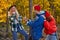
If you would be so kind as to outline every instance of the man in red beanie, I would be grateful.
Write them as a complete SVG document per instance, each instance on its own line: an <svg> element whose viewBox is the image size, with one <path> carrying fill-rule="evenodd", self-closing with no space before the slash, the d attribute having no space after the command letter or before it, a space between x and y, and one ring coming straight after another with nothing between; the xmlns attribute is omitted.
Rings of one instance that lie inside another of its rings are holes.
<svg viewBox="0 0 60 40"><path fill-rule="evenodd" d="M41 16L45 14L45 12L43 11L41 11L41 7L39 5L35 5L37 6L34 6L34 11L36 15L35 19L34 20L30 20L28 21L25 17L25 22L26 20L27 24L31 29L30 30L30 34L32 38L32 40L39 40L42 36L42 31L44 27L44 20L45 20L43 16Z"/></svg>
<svg viewBox="0 0 60 40"><path fill-rule="evenodd" d="M44 26L45 30L44 31L47 35L46 40L57 40L57 36L56 33L57 29L55 20L53 16L51 16L49 12L45 11L45 17L43 17L47 20L44 20Z"/></svg>

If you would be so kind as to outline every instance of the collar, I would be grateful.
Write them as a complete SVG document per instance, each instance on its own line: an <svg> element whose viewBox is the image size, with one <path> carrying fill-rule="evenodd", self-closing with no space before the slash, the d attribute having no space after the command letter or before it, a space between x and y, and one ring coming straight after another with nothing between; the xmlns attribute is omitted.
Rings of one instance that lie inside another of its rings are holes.
<svg viewBox="0 0 60 40"><path fill-rule="evenodd" d="M42 15L45 15L45 11L40 11L40 13L35 15L39 16L38 17Z"/></svg>

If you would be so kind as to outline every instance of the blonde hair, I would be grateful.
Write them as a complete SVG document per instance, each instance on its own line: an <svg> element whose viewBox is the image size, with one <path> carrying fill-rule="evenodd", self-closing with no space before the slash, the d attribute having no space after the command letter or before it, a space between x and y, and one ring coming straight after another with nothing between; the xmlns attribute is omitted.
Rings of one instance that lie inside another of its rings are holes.
<svg viewBox="0 0 60 40"><path fill-rule="evenodd" d="M12 14L12 12L11 14L9 10L8 12L8 16L11 16ZM19 15L19 14L16 8L16 11L15 11L17 15L18 17Z"/></svg>

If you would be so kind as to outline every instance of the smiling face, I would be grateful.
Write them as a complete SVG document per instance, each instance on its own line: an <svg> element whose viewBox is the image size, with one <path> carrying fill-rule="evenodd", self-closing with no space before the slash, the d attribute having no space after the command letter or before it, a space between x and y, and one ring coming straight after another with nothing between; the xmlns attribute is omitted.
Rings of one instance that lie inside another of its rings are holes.
<svg viewBox="0 0 60 40"><path fill-rule="evenodd" d="M12 8L11 6L10 12L15 12L16 11L16 7L14 5Z"/></svg>

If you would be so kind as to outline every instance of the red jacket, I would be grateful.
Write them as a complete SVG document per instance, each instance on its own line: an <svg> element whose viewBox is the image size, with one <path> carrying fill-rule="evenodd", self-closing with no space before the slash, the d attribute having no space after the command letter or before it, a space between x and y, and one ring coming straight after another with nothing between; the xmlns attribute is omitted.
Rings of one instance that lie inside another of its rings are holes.
<svg viewBox="0 0 60 40"><path fill-rule="evenodd" d="M51 21L50 22L46 21L44 21L44 24L45 30L43 31L47 34L51 34L55 32L56 32L57 29L55 20L52 16L51 19Z"/></svg>

